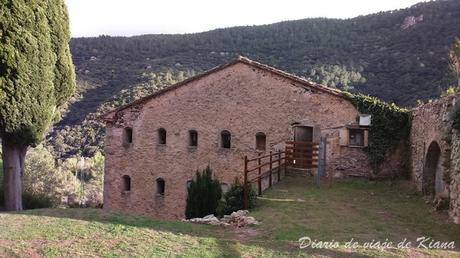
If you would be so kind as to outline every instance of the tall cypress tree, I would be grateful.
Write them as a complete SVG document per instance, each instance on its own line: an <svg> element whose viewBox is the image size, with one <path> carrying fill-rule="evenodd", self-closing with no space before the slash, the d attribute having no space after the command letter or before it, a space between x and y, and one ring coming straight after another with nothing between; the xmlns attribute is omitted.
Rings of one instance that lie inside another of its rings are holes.
<svg viewBox="0 0 460 258"><path fill-rule="evenodd" d="M6 210L22 210L22 176L24 168L24 161L28 146L34 146L43 140L45 133L58 113L59 108L73 92L75 87L75 75L68 44L70 39L67 10L62 0L3 0L0 6L0 137L2 138L5 206Z"/></svg>

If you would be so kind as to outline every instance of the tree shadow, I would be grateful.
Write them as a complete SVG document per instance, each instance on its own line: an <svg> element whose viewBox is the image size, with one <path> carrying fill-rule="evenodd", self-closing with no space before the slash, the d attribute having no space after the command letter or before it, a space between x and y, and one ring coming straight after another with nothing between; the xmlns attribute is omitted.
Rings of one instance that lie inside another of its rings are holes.
<svg viewBox="0 0 460 258"><path fill-rule="evenodd" d="M240 232L231 227L216 226L197 224L172 220L160 220L138 215L129 215L117 213L110 213L100 209L82 208L74 208L70 209L39 209L16 212L7 212L11 214L50 217L95 222L144 228L176 234L181 234L196 237L214 238L220 252L220 257L239 257L244 256L237 245L242 245L262 248L271 252L275 256L307 256L314 255L334 257L371 257L353 251L347 252L339 250L325 249L300 249L295 243L278 243L274 244L273 241L264 241L235 236Z"/></svg>

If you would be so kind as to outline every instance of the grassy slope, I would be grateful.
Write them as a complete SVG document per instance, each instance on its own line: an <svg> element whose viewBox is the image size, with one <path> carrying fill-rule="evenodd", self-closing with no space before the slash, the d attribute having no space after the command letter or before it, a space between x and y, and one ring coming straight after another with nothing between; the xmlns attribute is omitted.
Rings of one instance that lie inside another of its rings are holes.
<svg viewBox="0 0 460 258"><path fill-rule="evenodd" d="M334 183L331 188L325 187L318 189L305 179L296 179L286 178L283 182L266 192L258 207L251 213L263 223L259 226L239 230L226 228L192 224L176 221L162 221L133 216L109 215L95 209L54 209L32 210L19 213L0 213L0 253L10 256L32 256L36 255L53 256L101 256L110 257L123 255L136 256L155 256L178 255L189 257L254 257L326 255L331 256L356 255L361 256L428 255L459 256L456 251L448 251L413 249L403 250L383 250L309 249L299 250L297 243L299 237L308 236L313 239L347 241L352 237L357 241L382 240L389 239L397 242L405 238L414 241L417 236L430 236L438 240L449 240L460 244L460 227L447 222L445 216L432 213L421 197L405 182L388 182L346 181Z"/></svg>

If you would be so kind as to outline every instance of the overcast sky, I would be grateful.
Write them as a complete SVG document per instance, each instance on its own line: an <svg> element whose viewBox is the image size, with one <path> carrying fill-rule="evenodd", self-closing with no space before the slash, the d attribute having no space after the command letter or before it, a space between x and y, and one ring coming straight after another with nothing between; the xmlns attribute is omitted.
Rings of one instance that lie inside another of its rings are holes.
<svg viewBox="0 0 460 258"><path fill-rule="evenodd" d="M71 30L73 37L108 35L121 35L126 36L144 34L171 33L188 33L206 31L211 29L244 25L254 25L267 24L282 21L314 17L347 18L383 11L398 9L408 7L423 0L279 0L275 1L269 0L234 0L230 1L206 0L164 0L160 1L150 0L65 0L69 9Z"/></svg>

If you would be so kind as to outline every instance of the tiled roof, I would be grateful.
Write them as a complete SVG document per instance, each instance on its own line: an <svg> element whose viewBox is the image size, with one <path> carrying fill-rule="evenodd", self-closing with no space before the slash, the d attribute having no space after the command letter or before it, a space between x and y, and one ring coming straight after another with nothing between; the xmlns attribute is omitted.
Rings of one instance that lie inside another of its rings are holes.
<svg viewBox="0 0 460 258"><path fill-rule="evenodd" d="M113 120L115 116L119 111L123 110L132 106L138 105L157 97L167 92L172 91L189 83L204 77L215 72L219 71L238 63L243 63L279 76L293 81L298 83L304 87L320 91L334 95L339 97L343 97L339 90L333 89L310 81L300 77L275 68L255 61L249 59L245 57L239 56L231 61L216 67L197 75L163 89L156 92L150 95L137 100L113 110L108 112L100 117L104 120L108 122Z"/></svg>

